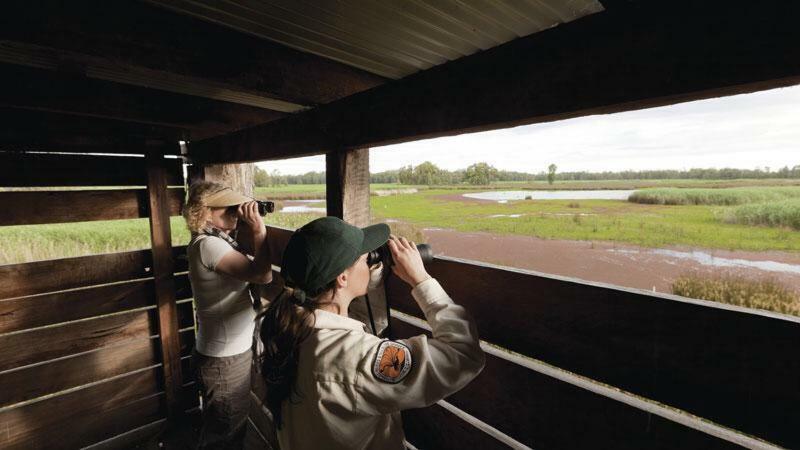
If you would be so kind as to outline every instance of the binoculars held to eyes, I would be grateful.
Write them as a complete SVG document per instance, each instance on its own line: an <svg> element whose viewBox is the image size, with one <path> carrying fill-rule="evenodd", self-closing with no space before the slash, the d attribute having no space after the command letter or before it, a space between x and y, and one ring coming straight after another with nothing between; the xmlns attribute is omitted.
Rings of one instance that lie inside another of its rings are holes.
<svg viewBox="0 0 800 450"><path fill-rule="evenodd" d="M389 249L388 244L384 244L384 245L370 252L367 257L367 265L372 266L380 262L383 263L384 267L390 267L394 265L394 261L391 254L391 250ZM427 244L417 244L416 246L422 258L423 263L429 263L433 258L433 252L431 246Z"/></svg>
<svg viewBox="0 0 800 450"><path fill-rule="evenodd" d="M275 206L274 202L268 201L262 201L256 200L256 202L258 206L258 211L261 216L265 216L267 213L271 213L274 212Z"/></svg>

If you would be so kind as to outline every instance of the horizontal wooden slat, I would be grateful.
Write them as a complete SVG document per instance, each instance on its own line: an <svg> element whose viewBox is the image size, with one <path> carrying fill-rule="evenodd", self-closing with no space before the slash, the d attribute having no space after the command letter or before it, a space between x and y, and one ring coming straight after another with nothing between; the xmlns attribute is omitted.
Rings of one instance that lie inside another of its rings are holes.
<svg viewBox="0 0 800 450"><path fill-rule="evenodd" d="M9 410L0 412L0 447L7 449L53 449L76 448L94 443L159 419L163 416L159 388L159 369L150 369L74 392Z"/></svg>
<svg viewBox="0 0 800 450"><path fill-rule="evenodd" d="M5 373L0 373L0 407L6 406L79 386L137 370L159 363L159 354L155 338L144 337L121 344L102 348L97 351Z"/></svg>
<svg viewBox="0 0 800 450"><path fill-rule="evenodd" d="M27 332L8 334L0 336L0 372L18 367L126 342L132 340L145 338L158 334L152 309L148 311L137 311L101 318L71 323L64 325L33 330Z"/></svg>
<svg viewBox="0 0 800 450"><path fill-rule="evenodd" d="M107 285L76 290L0 301L0 334L53 324L155 305L153 280L141 280L122 284Z"/></svg>
<svg viewBox="0 0 800 450"><path fill-rule="evenodd" d="M730 427L789 447L800 445L800 437L792 424L800 423L800 359L793 357L800 345L800 320L785 319L681 300L672 297L548 277L519 270L506 270L486 265L441 258L428 265L430 273L439 280L451 296L475 317L481 337L488 341L565 369L690 412ZM392 276L387 289L391 305L406 313L421 316L419 308L409 294L409 288Z"/></svg>
<svg viewBox="0 0 800 450"><path fill-rule="evenodd" d="M117 190L44 191L22 191L0 192L0 203L7 209L7 213L0 216L0 226L75 222L88 221L130 219L148 217L147 202L147 192L142 189L121 189ZM181 188L168 189L169 210L171 215L180 215L185 191Z"/></svg>
<svg viewBox="0 0 800 450"><path fill-rule="evenodd" d="M71 155L57 154L10 152L0 152L0 186L7 187L77 186L144 186L146 181L145 157L119 156ZM164 160L168 169L168 185L183 185L182 159L177 158Z"/></svg>
<svg viewBox="0 0 800 450"><path fill-rule="evenodd" d="M507 450L509 447L454 415L439 405L434 405L427 408L402 411L402 417L406 440L418 449L455 450L471 449L492 450Z"/></svg>
<svg viewBox="0 0 800 450"><path fill-rule="evenodd" d="M114 345L74 356L16 370L0 373L0 408L20 402L55 393L137 370L156 364L160 364L160 354L156 337L144 337L124 341L118 345ZM180 333L181 356L189 356L194 345L194 330L188 330ZM186 370L185 382L194 381L190 371ZM185 362L188 368L191 359L186 357Z"/></svg>
<svg viewBox="0 0 800 450"><path fill-rule="evenodd" d="M5 299L108 283L144 278L151 276L152 259L150 250L135 251L104 254L9 265L0 265L0 299ZM176 257L186 252L185 246L173 247L173 254L176 258L175 271L187 271L187 260ZM183 289L186 285L179 284Z"/></svg>
<svg viewBox="0 0 800 450"><path fill-rule="evenodd" d="M678 448L739 448L732 444L650 413L559 380L487 353L485 367L479 376L463 389L445 400L455 406L527 446L540 449L557 448L671 449ZM392 321L392 331L399 338L431 333L395 318Z"/></svg>

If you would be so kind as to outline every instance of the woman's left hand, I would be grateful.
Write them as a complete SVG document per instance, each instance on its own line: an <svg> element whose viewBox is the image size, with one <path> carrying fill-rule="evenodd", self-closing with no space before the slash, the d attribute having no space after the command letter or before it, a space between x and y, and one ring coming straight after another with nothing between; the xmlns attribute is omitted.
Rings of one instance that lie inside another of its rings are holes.
<svg viewBox="0 0 800 450"><path fill-rule="evenodd" d="M254 235L259 235L267 232L263 220L258 211L258 206L256 201L240 204L238 210L238 215L248 226Z"/></svg>

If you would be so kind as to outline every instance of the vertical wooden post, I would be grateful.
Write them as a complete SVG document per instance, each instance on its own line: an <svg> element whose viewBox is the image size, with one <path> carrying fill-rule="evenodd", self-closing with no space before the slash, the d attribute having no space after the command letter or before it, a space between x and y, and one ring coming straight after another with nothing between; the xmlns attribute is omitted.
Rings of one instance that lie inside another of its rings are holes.
<svg viewBox="0 0 800 450"><path fill-rule="evenodd" d="M153 263L153 271L157 304L159 329L168 416L173 419L182 416L183 410L180 399L182 383L178 321L175 295L174 270L169 211L167 201L167 175L163 147L147 149L147 187Z"/></svg>
<svg viewBox="0 0 800 450"><path fill-rule="evenodd" d="M370 214L369 165L369 148L350 150L340 150L329 152L326 156L326 203L328 215L338 217L356 226L365 226L370 224Z"/></svg>

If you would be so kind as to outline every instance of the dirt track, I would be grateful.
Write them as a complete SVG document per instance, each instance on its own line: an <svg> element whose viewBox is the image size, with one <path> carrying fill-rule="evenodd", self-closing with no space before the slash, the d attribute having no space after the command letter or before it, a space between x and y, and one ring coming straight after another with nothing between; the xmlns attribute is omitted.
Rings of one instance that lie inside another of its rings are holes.
<svg viewBox="0 0 800 450"><path fill-rule="evenodd" d="M669 292L672 281L682 274L689 272L704 274L730 273L749 278L770 277L800 291L800 255L776 251L762 252L729 251L672 247L668 251L608 243L594 243L582 241L548 240L533 237L462 232L438 229L425 229L424 233L436 254L483 261L492 263L582 279L662 292ZM751 263L771 266L772 270L746 266ZM703 253L691 254L694 249ZM701 259L705 264L694 259Z"/></svg>

